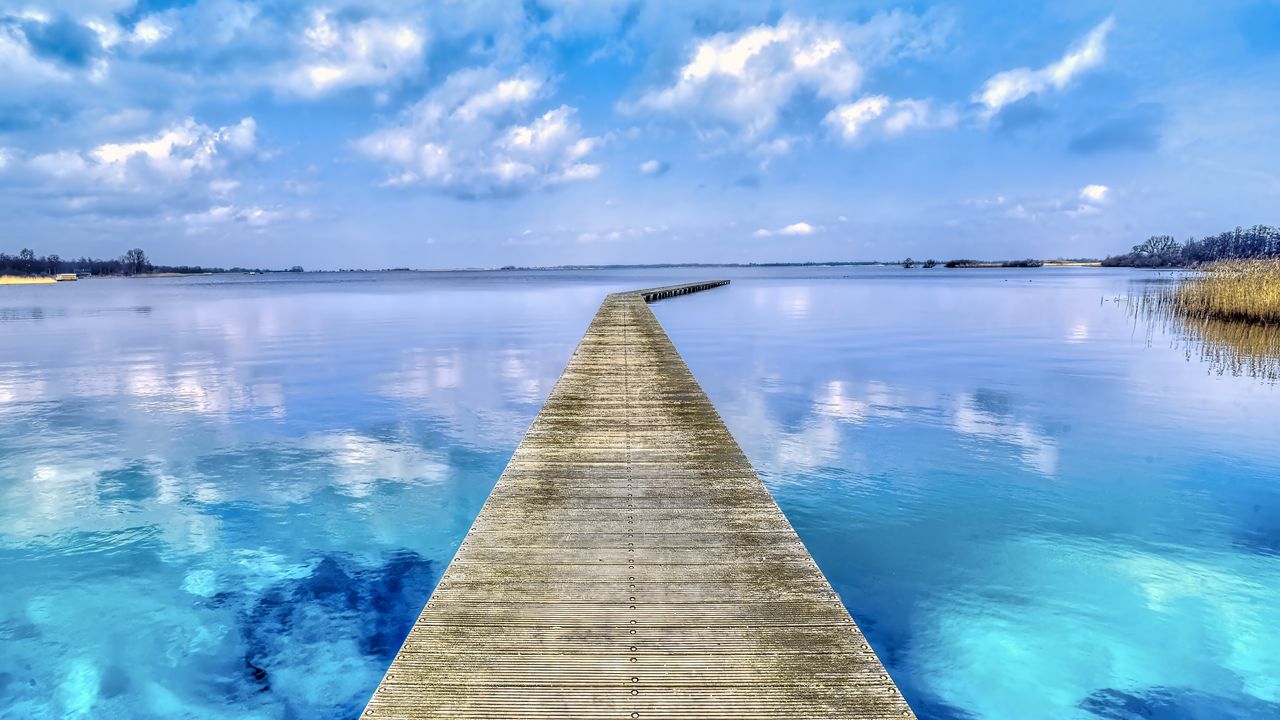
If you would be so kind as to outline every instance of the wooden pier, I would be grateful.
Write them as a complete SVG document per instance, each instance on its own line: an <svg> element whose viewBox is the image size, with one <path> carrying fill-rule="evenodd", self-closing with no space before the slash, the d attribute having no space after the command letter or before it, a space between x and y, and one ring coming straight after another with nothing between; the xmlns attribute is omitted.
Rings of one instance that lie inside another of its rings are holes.
<svg viewBox="0 0 1280 720"><path fill-rule="evenodd" d="M727 284L717 281L608 295L559 381L517 450L365 710L367 718L569 718L630 720L700 718L913 718L892 680L678 354L645 302Z"/></svg>

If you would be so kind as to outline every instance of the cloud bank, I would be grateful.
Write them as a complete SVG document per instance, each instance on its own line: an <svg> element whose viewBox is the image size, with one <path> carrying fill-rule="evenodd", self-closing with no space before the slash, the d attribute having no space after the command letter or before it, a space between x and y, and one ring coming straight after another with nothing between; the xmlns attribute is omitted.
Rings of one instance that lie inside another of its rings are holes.
<svg viewBox="0 0 1280 720"><path fill-rule="evenodd" d="M576 118L576 108L564 104L543 111L538 106L548 92L546 78L528 67L506 77L491 69L474 69L457 72L404 113L399 121L359 140L355 146L362 155L391 169L386 184L401 186L419 185L458 197L473 198L519 194L546 187L595 178L602 168L588 159L603 139L584 135Z"/></svg>

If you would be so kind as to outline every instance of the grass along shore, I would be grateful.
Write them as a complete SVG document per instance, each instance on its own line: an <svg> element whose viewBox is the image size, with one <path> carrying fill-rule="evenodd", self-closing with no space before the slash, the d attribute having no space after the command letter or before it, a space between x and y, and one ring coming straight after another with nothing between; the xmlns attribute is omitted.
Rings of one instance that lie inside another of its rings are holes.
<svg viewBox="0 0 1280 720"><path fill-rule="evenodd" d="M1235 260L1213 263L1205 267L1203 273L1183 279L1174 292L1173 303L1178 312L1190 317L1280 325L1280 259L1262 260Z"/></svg>

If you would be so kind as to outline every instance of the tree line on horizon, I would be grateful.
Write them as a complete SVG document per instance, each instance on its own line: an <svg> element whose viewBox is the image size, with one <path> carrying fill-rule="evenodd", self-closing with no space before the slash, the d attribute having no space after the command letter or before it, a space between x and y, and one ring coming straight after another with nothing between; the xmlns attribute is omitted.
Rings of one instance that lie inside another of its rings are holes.
<svg viewBox="0 0 1280 720"><path fill-rule="evenodd" d="M10 255L0 251L0 275L45 276L74 273L78 275L101 276L133 276L153 273L194 274L234 272L276 272L259 268L234 267L229 269L188 265L159 265L152 263L143 249L135 247L116 259L96 259L83 256L75 259L64 259L55 253L39 257L30 248L23 248L17 255ZM303 272L302 266L293 266L288 272Z"/></svg>
<svg viewBox="0 0 1280 720"><path fill-rule="evenodd" d="M1280 228L1263 225L1256 225L1248 228L1237 227L1233 230L1201 238L1190 238L1180 244L1174 237L1167 235L1152 236L1143 242L1133 246L1129 253L1107 257L1101 262L1104 267L1186 267L1224 260L1240 260L1280 258Z"/></svg>

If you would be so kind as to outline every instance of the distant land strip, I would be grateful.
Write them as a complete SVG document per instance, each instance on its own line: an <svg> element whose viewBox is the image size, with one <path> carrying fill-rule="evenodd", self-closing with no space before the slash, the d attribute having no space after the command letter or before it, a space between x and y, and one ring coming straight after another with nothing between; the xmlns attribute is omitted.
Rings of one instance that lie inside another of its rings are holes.
<svg viewBox="0 0 1280 720"><path fill-rule="evenodd" d="M844 260L748 262L690 262L544 265L540 266L505 265L498 267L415 268L401 267L375 269L345 268L312 272L458 272L559 271L624 269L842 267L860 267L900 265L904 268L933 268L939 265L955 269L995 268L1082 267L1195 268L1225 260L1252 260L1280 258L1280 228L1266 225L1253 225L1199 238L1192 237L1181 244L1170 235L1154 235L1132 247L1130 252L1100 259L1083 257L1078 258L985 260L957 259L942 261L932 258L921 261L915 259L858 261ZM279 269L234 266L229 268L154 264L142 249L136 247L115 259L96 259L85 257L65 259L56 254L37 256L30 248L24 248L14 256L0 251L0 276L15 278L34 278L73 274L79 277L108 276L129 276L146 277L229 273L304 273L302 265ZM13 280L6 284L27 284Z"/></svg>

